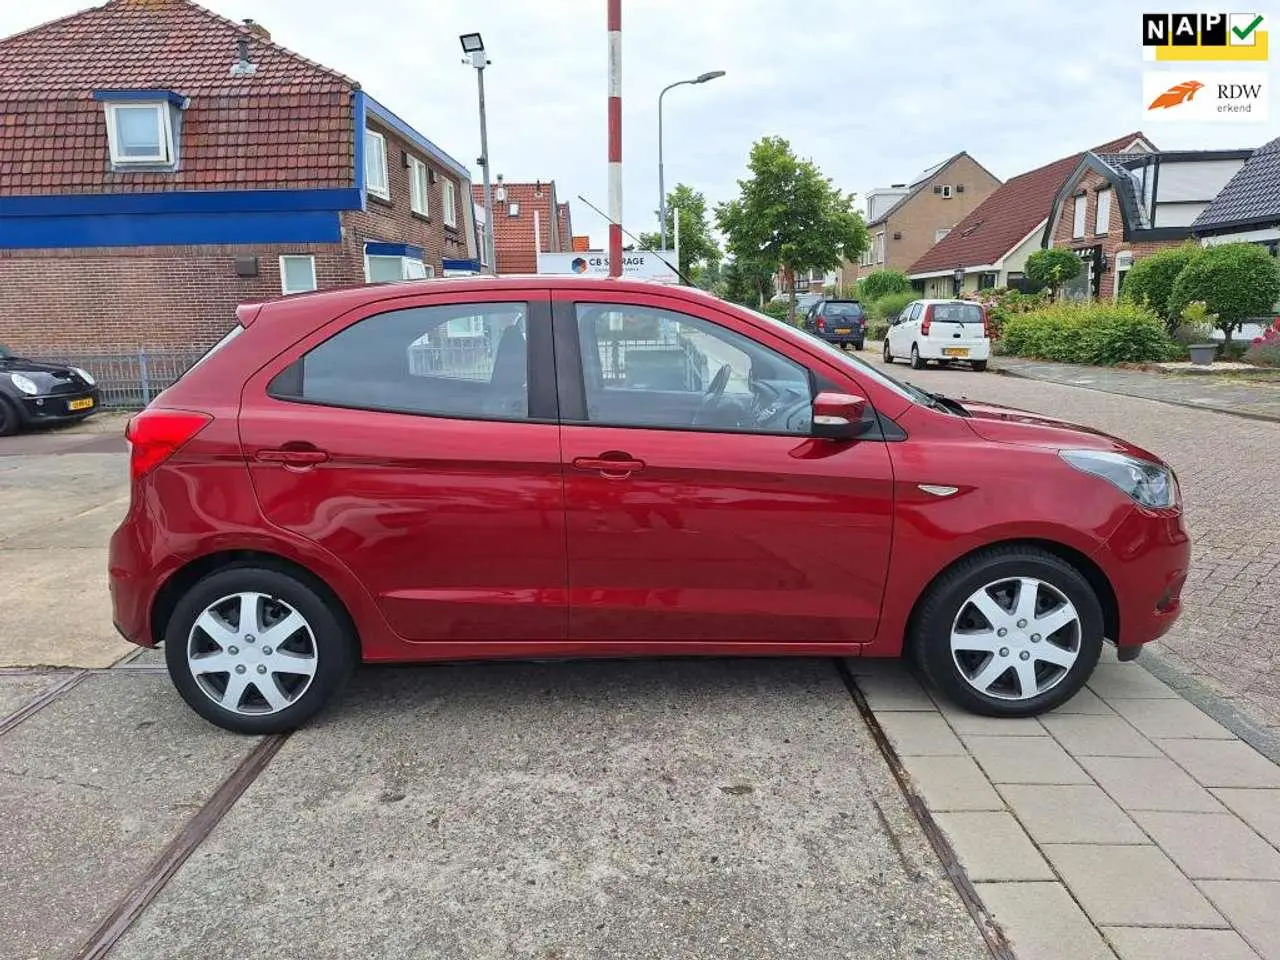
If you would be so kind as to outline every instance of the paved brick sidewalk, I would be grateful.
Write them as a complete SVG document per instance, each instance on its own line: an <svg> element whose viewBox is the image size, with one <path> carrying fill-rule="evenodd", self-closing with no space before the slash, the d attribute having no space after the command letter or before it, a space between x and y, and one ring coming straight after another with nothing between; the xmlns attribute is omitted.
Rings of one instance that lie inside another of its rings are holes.
<svg viewBox="0 0 1280 960"><path fill-rule="evenodd" d="M1241 376L1230 377L1212 374L1161 374L1141 371L1046 362L1013 357L999 357L992 361L992 369L1002 373L1105 392L1266 419L1280 420L1280 383Z"/></svg>
<svg viewBox="0 0 1280 960"><path fill-rule="evenodd" d="M1166 960L1170 958L1280 960L1280 769L1136 664L1118 664L1110 647L1088 688L1058 711L1039 720L993 720L938 706L900 663L849 661L858 683L909 774L911 783L951 842L985 904L1006 931L1020 960Z"/></svg>

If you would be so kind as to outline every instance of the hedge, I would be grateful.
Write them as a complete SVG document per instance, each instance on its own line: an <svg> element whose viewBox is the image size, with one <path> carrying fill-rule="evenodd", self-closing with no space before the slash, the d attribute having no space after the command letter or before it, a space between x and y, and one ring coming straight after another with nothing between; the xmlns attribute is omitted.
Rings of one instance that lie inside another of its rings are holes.
<svg viewBox="0 0 1280 960"><path fill-rule="evenodd" d="M1170 326L1175 326L1179 313L1171 309L1170 302L1175 280L1187 265L1202 255L1204 247L1189 243L1173 248L1159 251L1135 262L1124 278L1122 298L1131 302L1148 306Z"/></svg>
<svg viewBox="0 0 1280 960"><path fill-rule="evenodd" d="M1083 304L1059 304L1036 311L1009 317L1003 327L1004 353L1056 361L1097 365L1166 360L1175 349L1167 334L1163 322L1151 309L1132 303L1099 302Z"/></svg>
<svg viewBox="0 0 1280 960"><path fill-rule="evenodd" d="M892 321L909 304L917 298L913 291L897 293L890 293L872 301L866 309L873 320Z"/></svg>

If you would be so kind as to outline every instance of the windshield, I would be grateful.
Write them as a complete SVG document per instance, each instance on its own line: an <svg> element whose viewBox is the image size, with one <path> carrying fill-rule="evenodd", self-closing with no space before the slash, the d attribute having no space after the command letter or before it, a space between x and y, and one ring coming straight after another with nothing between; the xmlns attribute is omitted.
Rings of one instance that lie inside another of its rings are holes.
<svg viewBox="0 0 1280 960"><path fill-rule="evenodd" d="M840 363L854 369L858 375L868 377L884 387L912 402L928 406L937 406L935 398L928 393L912 385L898 380L873 367L861 359L820 338L812 337L810 341ZM752 315L770 328L804 333L787 323L751 309L743 307Z"/></svg>
<svg viewBox="0 0 1280 960"><path fill-rule="evenodd" d="M937 303L932 306L931 320L938 322L969 323L982 323L982 312L978 305L973 303Z"/></svg>

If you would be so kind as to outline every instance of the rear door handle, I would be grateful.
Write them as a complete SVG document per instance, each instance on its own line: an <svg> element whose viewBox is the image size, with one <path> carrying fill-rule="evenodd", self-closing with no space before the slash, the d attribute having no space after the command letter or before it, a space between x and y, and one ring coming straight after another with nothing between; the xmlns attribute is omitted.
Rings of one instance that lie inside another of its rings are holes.
<svg viewBox="0 0 1280 960"><path fill-rule="evenodd" d="M255 459L261 462L282 464L286 466L299 467L312 466L326 461L330 458L328 452L308 446L295 448L287 447L260 449L255 455Z"/></svg>
<svg viewBox="0 0 1280 960"><path fill-rule="evenodd" d="M616 453L609 453L596 457L583 457L575 458L572 462L573 467L580 470L599 472L602 476L613 479L624 479L633 473L644 469L645 465L644 461L633 458L626 454Z"/></svg>

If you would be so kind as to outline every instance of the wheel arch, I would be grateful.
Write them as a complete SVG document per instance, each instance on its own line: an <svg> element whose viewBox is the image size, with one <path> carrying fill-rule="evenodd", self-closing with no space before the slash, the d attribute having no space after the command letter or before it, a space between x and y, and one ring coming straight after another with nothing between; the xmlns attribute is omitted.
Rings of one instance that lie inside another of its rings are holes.
<svg viewBox="0 0 1280 960"><path fill-rule="evenodd" d="M984 544L954 558L935 573L916 598L906 621L902 638L902 650L906 650L911 641L921 607L937 582L953 568L976 555L993 549L1015 547L1028 547L1040 549L1066 562L1084 577L1094 592L1102 609L1104 626L1104 637L1113 640L1120 635L1120 618L1118 601L1113 586L1104 571L1084 553L1059 541L1040 538L1013 538Z"/></svg>

